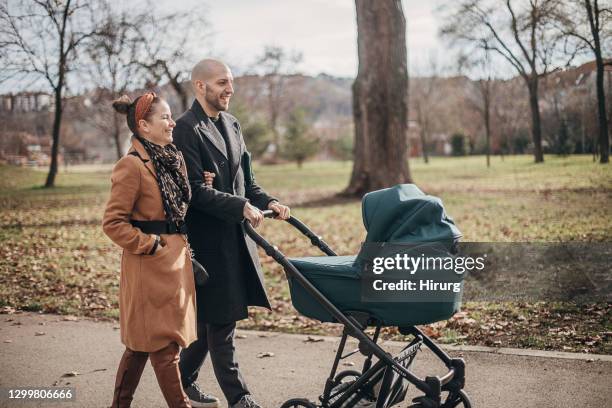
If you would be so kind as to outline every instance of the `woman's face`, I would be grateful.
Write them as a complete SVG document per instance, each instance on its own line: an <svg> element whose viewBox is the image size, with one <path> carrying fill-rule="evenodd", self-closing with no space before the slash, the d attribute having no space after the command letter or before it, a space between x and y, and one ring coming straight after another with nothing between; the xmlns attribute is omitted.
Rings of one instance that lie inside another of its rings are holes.
<svg viewBox="0 0 612 408"><path fill-rule="evenodd" d="M139 134L153 143L163 146L167 144L172 143L173 139L172 135L173 129L176 125L172 117L169 106L166 101L162 100L152 107L152 112L147 120L139 120Z"/></svg>

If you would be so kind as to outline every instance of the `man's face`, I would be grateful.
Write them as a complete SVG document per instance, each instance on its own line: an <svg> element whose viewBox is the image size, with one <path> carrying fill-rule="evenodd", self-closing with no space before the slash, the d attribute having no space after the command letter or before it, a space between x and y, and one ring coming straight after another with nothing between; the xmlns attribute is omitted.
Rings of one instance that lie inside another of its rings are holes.
<svg viewBox="0 0 612 408"><path fill-rule="evenodd" d="M223 69L206 82L205 98L206 102L219 111L228 111L230 99L234 92L233 83L233 77L229 69Z"/></svg>

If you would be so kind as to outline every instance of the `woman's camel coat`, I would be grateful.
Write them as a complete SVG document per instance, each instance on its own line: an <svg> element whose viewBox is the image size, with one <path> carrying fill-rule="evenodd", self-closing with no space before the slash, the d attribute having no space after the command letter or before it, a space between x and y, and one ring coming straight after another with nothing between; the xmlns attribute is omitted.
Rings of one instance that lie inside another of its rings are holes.
<svg viewBox="0 0 612 408"><path fill-rule="evenodd" d="M166 243L165 247L159 246L153 254L149 255L154 245L156 236L144 233L130 224L130 220L165 220L161 195L156 179L154 167L142 144L133 137L130 152L137 152L140 157L129 154L119 160L113 169L111 193L103 219L103 230L114 242L123 248L119 297L121 340L129 348L136 351L151 352L161 349L174 342L185 348L196 339L196 305L194 280L191 261L186 238L183 234L161 234ZM186 174L184 160L182 171Z"/></svg>

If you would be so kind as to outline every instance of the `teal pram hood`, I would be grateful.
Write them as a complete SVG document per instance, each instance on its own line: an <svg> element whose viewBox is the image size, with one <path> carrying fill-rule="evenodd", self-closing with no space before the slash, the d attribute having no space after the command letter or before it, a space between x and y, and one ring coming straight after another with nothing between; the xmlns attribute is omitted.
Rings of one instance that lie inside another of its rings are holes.
<svg viewBox="0 0 612 408"><path fill-rule="evenodd" d="M423 193L419 188L412 184L403 184L369 193L364 196L362 204L362 212L363 222L367 232L365 243L441 243L447 252L462 235L451 217L447 215L440 199ZM361 299L361 263L368 258L364 246L362 250L357 256L330 256L291 258L291 263L341 311L358 311L367 313L386 326L407 326L430 323L449 318L459 309L461 297L460 292L452 302L418 302L396 303L389 302L363 303ZM289 277L292 302L295 308L304 315L325 322L333 322L334 318L293 279Z"/></svg>
<svg viewBox="0 0 612 408"><path fill-rule="evenodd" d="M461 233L452 220L446 213L440 198L424 194L415 184L401 184L393 187L372 192L365 195L363 199L362 210L363 223L367 231L366 242L380 242L413 243L439 241L453 241L461 237Z"/></svg>

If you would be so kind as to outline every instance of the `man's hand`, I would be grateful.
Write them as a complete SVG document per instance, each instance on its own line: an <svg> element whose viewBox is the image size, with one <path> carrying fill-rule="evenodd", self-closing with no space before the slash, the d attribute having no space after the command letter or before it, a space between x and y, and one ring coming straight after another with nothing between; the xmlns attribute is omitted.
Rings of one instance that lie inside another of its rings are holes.
<svg viewBox="0 0 612 408"><path fill-rule="evenodd" d="M216 175L214 172L203 171L203 177L205 186L210 187L214 186L213 185L213 182Z"/></svg>
<svg viewBox="0 0 612 408"><path fill-rule="evenodd" d="M244 206L243 215L251 224L256 229L264 219L263 214L259 209L247 202Z"/></svg>
<svg viewBox="0 0 612 408"><path fill-rule="evenodd" d="M285 220L289 218L290 216L290 208L287 206L281 204L277 201L271 201L268 205L268 210L272 210L278 214L275 218Z"/></svg>

